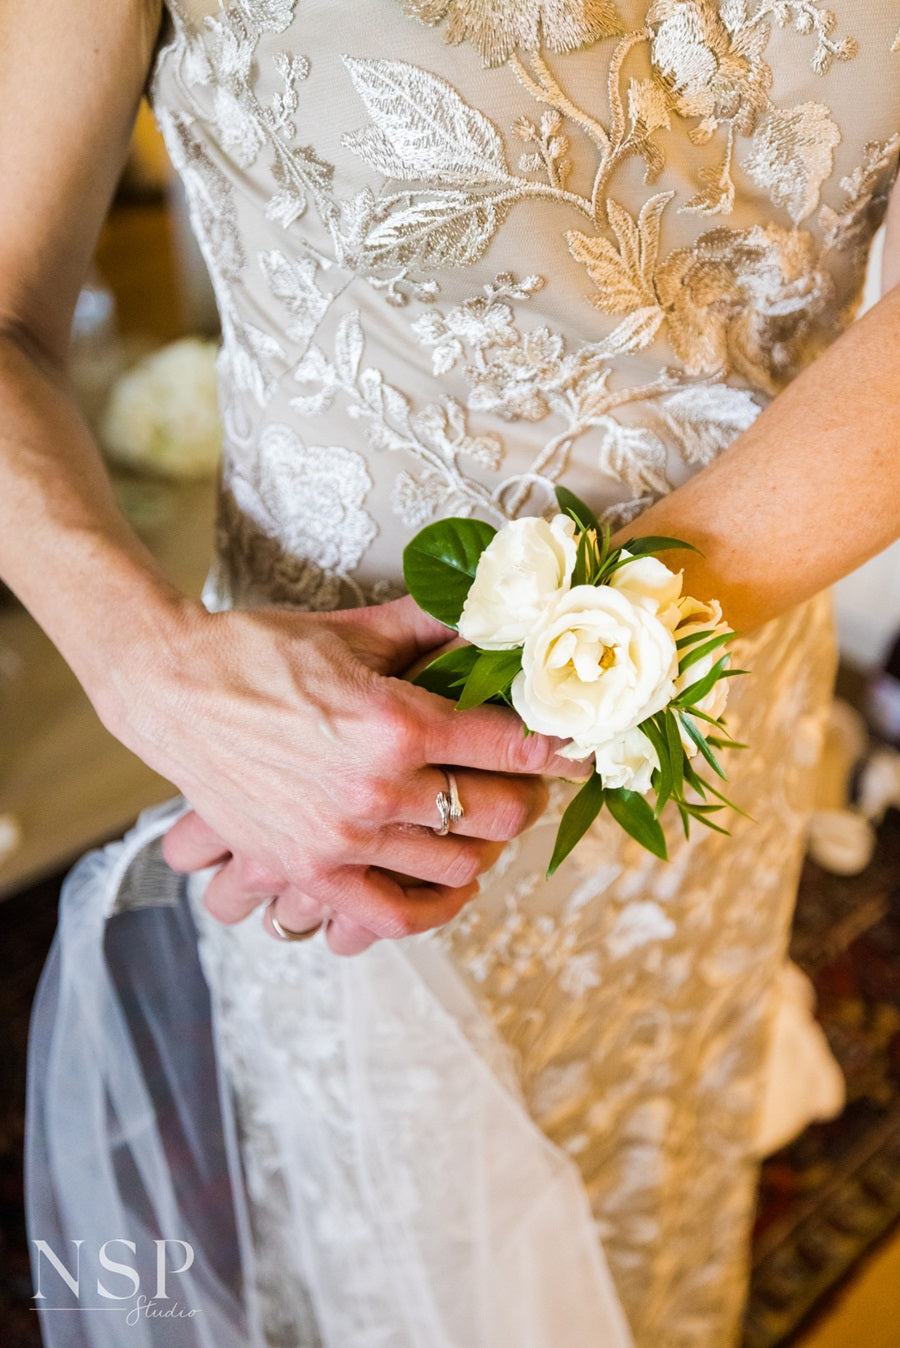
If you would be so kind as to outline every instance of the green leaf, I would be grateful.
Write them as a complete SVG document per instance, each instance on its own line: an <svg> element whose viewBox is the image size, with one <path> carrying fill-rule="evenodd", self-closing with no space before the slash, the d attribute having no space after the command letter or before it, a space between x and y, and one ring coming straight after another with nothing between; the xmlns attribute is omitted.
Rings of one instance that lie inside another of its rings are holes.
<svg viewBox="0 0 900 1348"><path fill-rule="evenodd" d="M414 684L440 696L455 700L478 659L479 654L478 649L470 645L464 645L453 649L439 656L417 674L413 680Z"/></svg>
<svg viewBox="0 0 900 1348"><path fill-rule="evenodd" d="M701 701L709 693L720 678L727 677L726 665L728 658L727 654L716 663L702 679L690 684L680 694L676 701L676 705L691 708L695 704Z"/></svg>
<svg viewBox="0 0 900 1348"><path fill-rule="evenodd" d="M664 536L645 536L626 541L622 546L635 556L646 555L668 550L684 550L703 555L696 547L682 540Z"/></svg>
<svg viewBox="0 0 900 1348"><path fill-rule="evenodd" d="M715 629L707 629L694 632L681 637L676 642L676 646L679 650L700 640L713 637L715 634Z"/></svg>
<svg viewBox="0 0 900 1348"><path fill-rule="evenodd" d="M668 859L665 837L661 826L648 801L641 795L623 788L606 790L606 802L611 814L630 836L654 855L663 860Z"/></svg>
<svg viewBox="0 0 900 1348"><path fill-rule="evenodd" d="M403 552L403 571L407 589L421 608L446 626L456 629L481 554L497 532L493 527L481 521L450 517L427 526L410 541Z"/></svg>
<svg viewBox="0 0 900 1348"><path fill-rule="evenodd" d="M600 775L595 772L573 798L563 815L557 835L552 856L547 871L547 877L552 876L562 862L566 858L600 813L607 795L603 787Z"/></svg>
<svg viewBox="0 0 900 1348"><path fill-rule="evenodd" d="M479 652L467 679L457 705L461 711L481 705L493 697L506 694L512 681L521 669L521 646L511 650Z"/></svg>
<svg viewBox="0 0 900 1348"><path fill-rule="evenodd" d="M673 793L680 796L682 791L684 776L684 766L685 754L675 714L666 708L662 714L670 759L673 782Z"/></svg>
<svg viewBox="0 0 900 1348"><path fill-rule="evenodd" d="M570 584L574 587L589 583L590 561L589 551L590 547L590 541L587 532L583 531L579 536L576 552L576 556Z"/></svg>
<svg viewBox="0 0 900 1348"><path fill-rule="evenodd" d="M657 796L656 813L659 814L664 805L673 794L675 784L668 749L668 742L665 730L657 718L653 717L641 723L639 728L648 738L656 751L659 762L659 776L656 784Z"/></svg>
<svg viewBox="0 0 900 1348"><path fill-rule="evenodd" d="M698 646L694 645L679 661L679 674L683 672L704 657L732 640L734 635L730 630L711 639Z"/></svg>
<svg viewBox="0 0 900 1348"><path fill-rule="evenodd" d="M707 735L707 742L715 748L723 749L744 750L748 748L747 744L725 737Z"/></svg>
<svg viewBox="0 0 900 1348"><path fill-rule="evenodd" d="M573 493L563 486L557 485L555 491L557 502L562 512L574 518L583 531L594 529L599 540L601 532L599 523L593 511Z"/></svg>
<svg viewBox="0 0 900 1348"><path fill-rule="evenodd" d="M715 754L703 734L686 713L680 714L680 720L686 732L708 764L720 778L727 781L727 776L717 759Z"/></svg>

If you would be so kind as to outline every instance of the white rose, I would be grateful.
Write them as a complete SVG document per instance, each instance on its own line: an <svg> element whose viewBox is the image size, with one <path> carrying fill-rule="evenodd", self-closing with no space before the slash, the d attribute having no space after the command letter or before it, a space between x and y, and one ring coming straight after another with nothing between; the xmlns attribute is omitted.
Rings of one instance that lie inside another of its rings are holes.
<svg viewBox="0 0 900 1348"><path fill-rule="evenodd" d="M678 603L680 619L674 633L676 641L696 633L708 632L716 637L732 629L722 619L721 607L716 600L705 602L685 595ZM675 681L676 692L680 694L687 688L703 679L725 652L724 648L718 647L688 667ZM729 680L720 678L712 688L696 705L700 711L713 718L722 717L726 706ZM692 758L698 752L697 747L687 734L681 729L682 744ZM682 652L690 651L692 646L681 647Z"/></svg>
<svg viewBox="0 0 900 1348"><path fill-rule="evenodd" d="M568 585L575 563L577 550L575 522L569 517L558 513L551 521L530 517L512 521L500 530L481 555L458 625L459 634L474 645L487 650L511 649L522 645L560 590Z"/></svg>
<svg viewBox="0 0 900 1348"><path fill-rule="evenodd" d="M595 754L596 769L602 779L604 786L611 789L623 788L643 794L650 790L653 771L659 767L658 756L651 742L640 729L634 728L614 740L597 747Z"/></svg>
<svg viewBox="0 0 900 1348"><path fill-rule="evenodd" d="M620 736L665 706L674 695L674 680L677 674L677 653L672 635L660 619L611 587L583 585L563 593L523 644L522 671L511 685L512 704L531 730L575 741L572 756L581 756Z"/></svg>
<svg viewBox="0 0 900 1348"><path fill-rule="evenodd" d="M675 606L681 593L682 572L674 573L653 555L634 558L614 572L609 582L610 586L624 594L635 603L657 614L670 626L675 624L667 621L667 615L677 613ZM631 558L632 554L623 548L621 556Z"/></svg>

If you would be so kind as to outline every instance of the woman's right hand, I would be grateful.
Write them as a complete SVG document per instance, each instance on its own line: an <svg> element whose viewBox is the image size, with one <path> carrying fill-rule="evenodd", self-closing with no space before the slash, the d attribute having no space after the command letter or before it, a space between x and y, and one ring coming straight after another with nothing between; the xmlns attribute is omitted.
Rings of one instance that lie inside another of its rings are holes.
<svg viewBox="0 0 900 1348"><path fill-rule="evenodd" d="M477 892L477 876L495 861L504 843L533 823L547 803L542 774L570 777L578 770L555 754L560 742L524 733L519 717L503 708L485 707L459 713L452 704L400 678L417 659L446 642L449 633L407 598L382 606L323 614L268 610L209 614L192 602L179 603L149 654L144 646L136 700L134 660L120 666L97 703L109 727L152 766L178 785L196 812L174 828L165 848L170 865L186 871L226 861L207 889L207 906L223 922L236 922L276 893L279 919L285 926L303 929L319 914L328 915L331 947L347 954L379 937L397 938L444 924ZM436 795L446 787L443 765L453 767L466 814L450 835L437 837ZM389 872L417 878L418 884L402 885Z"/></svg>

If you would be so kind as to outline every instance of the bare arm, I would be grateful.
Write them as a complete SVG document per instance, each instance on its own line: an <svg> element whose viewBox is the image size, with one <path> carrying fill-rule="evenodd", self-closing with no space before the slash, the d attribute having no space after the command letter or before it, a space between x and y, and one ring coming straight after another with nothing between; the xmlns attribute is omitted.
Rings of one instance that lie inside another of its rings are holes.
<svg viewBox="0 0 900 1348"><path fill-rule="evenodd" d="M890 203L882 274L884 297L785 389L714 463L644 513L626 534L664 534L682 538L700 548L704 558L672 553L672 565L684 565L686 590L703 597L718 596L731 623L738 629L750 629L836 581L893 541L900 532L900 178Z"/></svg>
<svg viewBox="0 0 900 1348"><path fill-rule="evenodd" d="M446 702L391 677L447 636L408 601L354 613L311 615L272 612L211 615L172 588L115 507L102 461L67 389L63 369L72 311L123 157L160 22L160 1L4 0L0 76L0 572L58 645L110 730L181 788L223 841L215 858L227 863L208 889L208 904L224 920L236 920L269 895L286 896L281 920L294 927L328 909L337 916L328 937L335 949L360 949L377 935L398 936L447 921L477 889L476 878L543 807L547 795L538 773L572 771L542 736L526 742L513 713L481 708L457 717ZM435 794L445 786L439 763L458 763L467 816L453 837L435 837ZM402 886L392 874L415 877Z"/></svg>

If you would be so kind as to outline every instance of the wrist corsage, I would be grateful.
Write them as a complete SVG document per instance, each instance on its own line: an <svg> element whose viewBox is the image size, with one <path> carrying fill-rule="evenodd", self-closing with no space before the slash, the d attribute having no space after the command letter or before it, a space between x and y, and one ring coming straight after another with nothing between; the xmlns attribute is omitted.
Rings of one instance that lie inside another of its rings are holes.
<svg viewBox="0 0 900 1348"><path fill-rule="evenodd" d="M688 835L691 819L727 833L712 817L731 802L697 769L699 759L720 779L726 779L716 750L743 747L728 736L723 719L729 678L744 671L729 669L728 645L736 635L722 619L720 604L682 594L682 575L667 568L656 554L672 549L696 551L691 545L673 538L639 536L616 548L591 511L568 490L556 489L560 513L550 519L528 517L514 520L498 530L478 520L451 518L429 525L414 537L403 553L406 586L418 605L468 642L441 655L418 675L416 682L468 709L488 702L510 705L520 714L527 733L541 733L570 741L561 753L575 760L593 760L593 771L564 812L547 872L552 874L605 806L630 836L661 859L668 856L659 816L666 802L673 801Z"/></svg>

